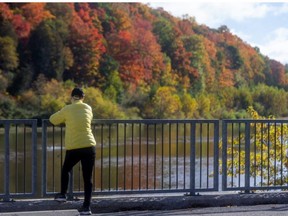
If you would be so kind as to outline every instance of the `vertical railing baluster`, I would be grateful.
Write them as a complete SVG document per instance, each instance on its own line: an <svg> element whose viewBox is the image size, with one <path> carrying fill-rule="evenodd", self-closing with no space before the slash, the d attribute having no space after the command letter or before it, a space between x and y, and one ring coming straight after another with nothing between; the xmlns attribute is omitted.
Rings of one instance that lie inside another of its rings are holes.
<svg viewBox="0 0 288 216"><path fill-rule="evenodd" d="M280 185L283 186L283 135L284 137L283 130L283 123L280 124L281 130L280 135L281 133L280 144L281 145L280 152L280 156L281 154L280 159L280 170L281 176Z"/></svg>
<svg viewBox="0 0 288 216"><path fill-rule="evenodd" d="M231 154L232 166L232 171L231 180L231 184L234 185L234 124L232 121L231 126L231 131L232 129L231 134L231 138L232 136L231 140L232 144L231 142L232 148ZM227 136L226 134L225 138Z"/></svg>
<svg viewBox="0 0 288 216"><path fill-rule="evenodd" d="M156 167L156 159L157 153L156 155L157 145L156 147L157 143L157 137L156 122L154 125L154 191L156 188L156 170L157 172Z"/></svg>
<svg viewBox="0 0 288 216"><path fill-rule="evenodd" d="M199 152L200 158L200 162L199 175L199 179L200 179L199 183L199 187L202 188L202 162L203 148L203 144L202 135L203 131L202 127L203 125L204 124L200 123L200 132L199 130L200 136L200 141L199 145L200 153Z"/></svg>
<svg viewBox="0 0 288 216"><path fill-rule="evenodd" d="M36 195L37 185L40 185L38 184L37 183L37 179L38 175L37 168L38 168L37 166L38 162L37 157L37 120L34 120L32 123L32 162L33 166L32 171L32 194L35 195ZM41 191L40 187L39 188Z"/></svg>
<svg viewBox="0 0 288 216"><path fill-rule="evenodd" d="M141 126L141 122L139 125L139 190L141 190L142 186L141 182L142 184L141 178L142 180L141 176L142 172L142 162L141 164L142 160L142 144L141 146L142 142L141 143L142 139L142 135Z"/></svg>
<svg viewBox="0 0 288 216"><path fill-rule="evenodd" d="M4 179L5 181L4 185L5 185L4 189L5 189L4 201L9 201L10 199L10 142L9 144L10 140L9 138L10 132L10 124L11 123L7 122L3 125L5 125L5 160L5 172L4 170L5 175Z"/></svg>
<svg viewBox="0 0 288 216"><path fill-rule="evenodd" d="M257 161L256 158L257 150L256 146L257 148L257 144L256 140L257 142L256 136L257 138L257 124L255 121L254 126L254 136L253 134L254 140L254 172L253 170L254 174L254 185L255 187L257 183L256 180L256 172L257 174L256 165Z"/></svg>
<svg viewBox="0 0 288 216"><path fill-rule="evenodd" d="M277 136L277 129L276 122L274 122L274 187L277 183L276 182L276 176L277 166L276 161L277 163L277 156L276 158L277 154L277 142L276 144Z"/></svg>
<svg viewBox="0 0 288 216"><path fill-rule="evenodd" d="M238 130L238 140L239 144L238 149L239 154L238 155L238 187L241 187L241 124L239 121Z"/></svg>
<svg viewBox="0 0 288 216"><path fill-rule="evenodd" d="M111 124L109 124L108 131L108 189L110 192L111 188Z"/></svg>
<svg viewBox="0 0 288 216"><path fill-rule="evenodd" d="M117 192L119 188L119 125L120 124L116 123L116 188Z"/></svg>
<svg viewBox="0 0 288 216"><path fill-rule="evenodd" d="M161 152L162 150L161 155L162 158L161 159L161 187L163 190L164 186L164 125L162 122L161 127Z"/></svg>
<svg viewBox="0 0 288 216"><path fill-rule="evenodd" d="M214 185L214 189L218 191L219 189L219 138L219 121L215 122L214 123L214 155Z"/></svg>
<svg viewBox="0 0 288 216"><path fill-rule="evenodd" d="M210 156L209 158L210 154L209 152L210 148L209 150L210 145L209 142L210 136L209 123L206 124L207 126L206 130L207 132L206 138L207 136L206 142L207 146L206 157L206 174L207 172L206 177L206 188L209 188L209 160Z"/></svg>
<svg viewBox="0 0 288 216"><path fill-rule="evenodd" d="M261 123L261 175L260 173L261 177L261 182L260 184L262 188L263 185L263 146L264 142L263 133L264 132L263 127L263 123Z"/></svg>
<svg viewBox="0 0 288 216"><path fill-rule="evenodd" d="M171 183L171 176L172 172L171 168L172 170L171 165L172 167L171 162L172 164L171 159L171 138L172 140L171 135L172 137L171 132L171 123L169 123L169 188L170 190L172 186Z"/></svg>
<svg viewBox="0 0 288 216"><path fill-rule="evenodd" d="M195 195L195 169L196 149L196 124L192 122L190 125L191 129L190 127L190 195Z"/></svg>
<svg viewBox="0 0 288 216"><path fill-rule="evenodd" d="M20 192L18 190L18 126L16 123L15 128L15 179L16 177L15 182L15 193L16 193Z"/></svg>
<svg viewBox="0 0 288 216"><path fill-rule="evenodd" d="M184 170L183 179L184 177L183 182L183 188L186 189L186 123L184 123L184 138L183 142L185 143L183 143L184 147L183 145L184 150L183 150L184 152L183 155L184 153L183 158L183 164Z"/></svg>
<svg viewBox="0 0 288 216"><path fill-rule="evenodd" d="M52 184L53 192L57 191L55 189L55 127L53 124L52 129ZM62 165L61 163L63 162L60 162L61 171L62 173Z"/></svg>
<svg viewBox="0 0 288 216"><path fill-rule="evenodd" d="M132 135L131 140L131 156L130 154L131 158L131 190L135 189L134 188L134 125L132 122L131 128L132 126L131 130L131 134L132 132L131 137Z"/></svg>
<svg viewBox="0 0 288 216"><path fill-rule="evenodd" d="M150 188L149 187L149 124L146 124L146 189Z"/></svg>
<svg viewBox="0 0 288 216"><path fill-rule="evenodd" d="M268 148L268 180L267 178L268 182L268 187L270 184L270 124L268 121L268 131L267 129L268 133L268 138L267 142Z"/></svg>
<svg viewBox="0 0 288 216"><path fill-rule="evenodd" d="M102 137L101 143L101 147L100 145L101 151L100 149L101 153L101 155L100 159L101 157L101 161L100 168L101 176L100 180L101 178L101 182L100 186L101 184L100 188L101 186L101 191L103 191L103 171L104 173L103 164L103 160L104 156L103 154L104 142L103 127L104 127L102 123L101 125L101 139Z"/></svg>
<svg viewBox="0 0 288 216"><path fill-rule="evenodd" d="M178 143L179 137L179 133L178 128L179 130L179 125L180 124L176 123L176 189L178 189L178 180L179 170L178 166L179 162L178 160L179 160L178 154L179 156L179 149L178 151L179 145L179 141Z"/></svg>
<svg viewBox="0 0 288 216"><path fill-rule="evenodd" d="M127 161L126 154L126 150L127 146L126 139L126 123L124 123L124 176L123 174L124 182L124 192L126 189L126 159Z"/></svg>
<svg viewBox="0 0 288 216"><path fill-rule="evenodd" d="M224 119L222 122L222 190L226 190L227 188L227 129L228 121L227 123ZM233 145L232 148L233 150ZM233 126L233 123L232 124ZM232 136L233 138L233 135ZM233 141L232 142L233 144Z"/></svg>
<svg viewBox="0 0 288 216"><path fill-rule="evenodd" d="M47 124L48 122L44 120L42 120L42 191L41 195L44 196L47 194L47 177L46 179L47 173Z"/></svg>
<svg viewBox="0 0 288 216"><path fill-rule="evenodd" d="M93 173L93 192L95 191L97 187L96 176L96 166L94 162ZM97 141L96 126L96 124L92 124L92 131L93 135L95 138ZM99 145L98 142L98 141L95 142ZM97 155L97 150L96 153Z"/></svg>
<svg viewBox="0 0 288 216"><path fill-rule="evenodd" d="M249 193L250 191L250 122L246 122L245 125L245 193Z"/></svg>
<svg viewBox="0 0 288 216"><path fill-rule="evenodd" d="M24 192L25 195L26 191L26 146L27 148L26 143L26 126L24 123L24 130L23 128L24 134L24 148L23 152L24 150L24 154L23 169L23 180Z"/></svg>

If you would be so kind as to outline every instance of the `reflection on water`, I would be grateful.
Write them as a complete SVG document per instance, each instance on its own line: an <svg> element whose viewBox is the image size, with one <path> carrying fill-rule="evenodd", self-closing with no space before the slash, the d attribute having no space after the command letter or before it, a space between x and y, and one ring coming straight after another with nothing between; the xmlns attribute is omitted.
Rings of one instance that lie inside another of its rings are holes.
<svg viewBox="0 0 288 216"><path fill-rule="evenodd" d="M93 132L97 142L96 158L93 178L94 182L94 191L116 190L163 189L188 189L190 186L190 142L191 138L190 133L191 129L189 124L183 125L172 125L142 127L138 125L133 126L105 127L94 127ZM21 142L23 134L18 133L18 137L12 134L10 138L10 176L11 192L22 192L31 190L31 136L26 134L25 139L25 144ZM213 143L214 139L213 128L209 128L205 126L196 128L196 149L195 168L195 180L196 188L209 188L214 187L213 180L210 176L213 172L214 166L214 148ZM54 131L48 128L46 153L47 161L47 192L56 192L60 190L60 180L61 166L64 159L65 150L63 151L65 130L61 130L56 127ZM73 170L74 191L83 191L83 186L81 168L79 163ZM37 144L38 177L37 181L41 186L42 144L42 140L41 133L39 133ZM0 158L3 158L0 162L0 169L4 174L4 133L0 134ZM0 186L0 194L4 191L2 183ZM4 175L0 175L0 181L4 182Z"/></svg>
<svg viewBox="0 0 288 216"><path fill-rule="evenodd" d="M29 127L22 127L11 127L9 137L9 155L5 155L5 143L4 130L0 130L0 183L1 181L0 188L0 193L3 194L4 192L4 185L6 176L5 169L5 161L7 156L10 160L9 167L9 181L10 187L9 189L10 193L32 193L32 133L32 129Z"/></svg>

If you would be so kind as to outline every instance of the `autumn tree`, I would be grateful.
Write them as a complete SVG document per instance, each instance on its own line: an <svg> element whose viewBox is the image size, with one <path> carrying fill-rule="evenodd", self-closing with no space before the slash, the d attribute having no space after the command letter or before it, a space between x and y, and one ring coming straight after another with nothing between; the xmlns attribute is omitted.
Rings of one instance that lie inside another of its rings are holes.
<svg viewBox="0 0 288 216"><path fill-rule="evenodd" d="M239 133L238 137L228 137L227 142L227 176L232 180L227 183L233 187L233 178L242 176L244 177L246 164L244 158L248 153L250 164L248 164L250 173L249 176L255 179L254 186L262 186L281 185L286 184L288 179L285 173L287 173L287 148L284 144L284 142L287 138L287 124L281 124L277 125L273 123L250 122L250 128L252 132L249 137L250 152L246 152L246 150L241 147L245 141L247 134ZM266 117L260 115L251 106L246 109L252 120L274 120L274 116ZM221 142L219 147L222 148Z"/></svg>
<svg viewBox="0 0 288 216"><path fill-rule="evenodd" d="M84 82L84 81L92 85L97 85L97 76L99 76L99 63L101 56L105 50L103 43L103 36L99 33L98 29L94 27L93 20L97 14L90 12L94 15L91 18L89 11L91 10L86 3L82 3L77 6L78 11L73 12L72 17L70 28L69 41L69 48L70 46L74 57L74 62L73 66L69 70L69 75L67 75L67 79L71 79L78 83Z"/></svg>
<svg viewBox="0 0 288 216"><path fill-rule="evenodd" d="M18 55L16 49L15 42L9 37L0 37L0 70L2 70L4 72L8 72L18 67L19 62Z"/></svg>
<svg viewBox="0 0 288 216"><path fill-rule="evenodd" d="M192 98L190 94L186 93L185 92L181 98L182 104L182 112L184 113L184 117L187 118L191 118L198 117L198 104L195 98Z"/></svg>
<svg viewBox="0 0 288 216"><path fill-rule="evenodd" d="M155 118L161 118L159 119L168 118L178 118L181 116L181 112L182 106L180 98L177 94L175 88L171 87L163 86L165 87L160 87L153 98L153 106Z"/></svg>
<svg viewBox="0 0 288 216"><path fill-rule="evenodd" d="M49 11L45 9L46 3L42 2L37 3L35 2L27 4L26 4L21 7L22 11L22 14L26 21L27 20L30 24L31 28L33 29L39 25L42 21L48 19L55 18Z"/></svg>

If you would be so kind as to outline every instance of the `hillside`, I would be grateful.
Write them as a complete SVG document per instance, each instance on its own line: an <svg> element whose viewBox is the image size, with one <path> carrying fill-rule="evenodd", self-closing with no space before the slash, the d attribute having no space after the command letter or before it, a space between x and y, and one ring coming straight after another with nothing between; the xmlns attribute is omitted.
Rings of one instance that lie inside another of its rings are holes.
<svg viewBox="0 0 288 216"><path fill-rule="evenodd" d="M69 93L74 86L82 86L86 92L86 102L92 104L95 118L246 118L246 109L251 105L262 115L286 116L288 112L288 87L287 68L279 62L261 54L261 50L250 45L237 36L232 34L227 26L222 26L217 29L212 29L204 25L199 25L193 17L176 18L162 9L153 9L141 3L0 3L0 118L45 118L69 102Z"/></svg>

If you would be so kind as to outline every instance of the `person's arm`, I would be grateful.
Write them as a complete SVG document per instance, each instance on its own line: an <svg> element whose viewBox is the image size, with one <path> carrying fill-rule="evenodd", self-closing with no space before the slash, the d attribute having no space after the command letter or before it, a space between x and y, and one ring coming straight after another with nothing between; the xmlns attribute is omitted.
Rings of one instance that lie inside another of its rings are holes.
<svg viewBox="0 0 288 216"><path fill-rule="evenodd" d="M61 109L61 110L57 112L50 116L49 121L54 125L58 125L62 123L65 123L65 120L64 109Z"/></svg>

